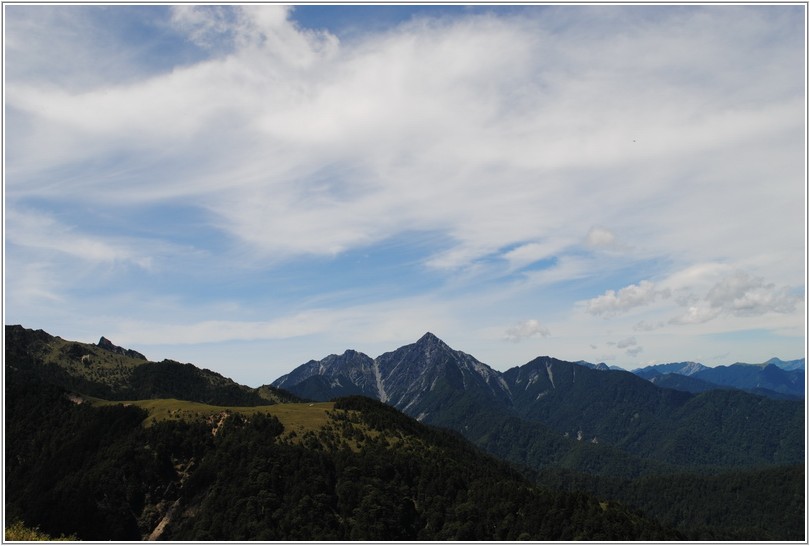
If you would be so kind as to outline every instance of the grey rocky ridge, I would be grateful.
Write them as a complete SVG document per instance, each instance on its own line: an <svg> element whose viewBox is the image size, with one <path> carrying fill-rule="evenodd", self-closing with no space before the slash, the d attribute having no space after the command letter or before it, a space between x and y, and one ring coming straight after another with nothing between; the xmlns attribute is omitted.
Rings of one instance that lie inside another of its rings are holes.
<svg viewBox="0 0 810 546"><path fill-rule="evenodd" d="M429 331L415 343L381 355L374 359L356 351L347 351L340 355L331 355L319 361L310 361L273 382L274 387L288 390L300 396L326 400L345 394L360 394L377 399L418 418L424 419L435 404L437 391L451 391L457 395L480 396L509 406L511 398L509 388L500 373L466 353L454 350Z"/></svg>
<svg viewBox="0 0 810 546"><path fill-rule="evenodd" d="M128 349L115 345L110 340L103 336L102 336L96 346L103 349L131 358L135 358L141 360L147 360L147 358L142 354L132 349Z"/></svg>
<svg viewBox="0 0 810 546"><path fill-rule="evenodd" d="M544 356L501 373L464 352L453 349L432 333L427 333L417 341L375 358L353 351L308 362L273 382L273 386L312 400L325 401L348 394L359 394L380 400L425 423L450 428L486 450L523 465L534 466L569 460L574 450L581 463L592 456L594 465L611 458L636 458L622 470L631 475L657 465L767 464L791 461L802 454L794 429L802 419L800 404L784 405L781 395L764 396L770 393L748 393L741 389L694 380L685 385L657 383L630 372L581 362L569 362ZM579 438L599 445L601 451L585 451L566 440ZM747 449L745 445L773 446L773 437L792 438L775 448ZM709 368L692 363L669 366L691 370ZM605 450L613 450L610 457L606 457ZM516 442L527 444L517 449Z"/></svg>

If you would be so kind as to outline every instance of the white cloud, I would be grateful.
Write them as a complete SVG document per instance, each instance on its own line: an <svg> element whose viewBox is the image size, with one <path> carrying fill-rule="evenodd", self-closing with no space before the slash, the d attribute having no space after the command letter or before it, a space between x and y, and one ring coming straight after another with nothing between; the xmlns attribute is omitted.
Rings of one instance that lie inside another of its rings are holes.
<svg viewBox="0 0 810 546"><path fill-rule="evenodd" d="M525 339L536 337L547 337L551 334L547 328L543 326L536 319L530 319L517 324L507 329L504 336L505 341L519 342Z"/></svg>
<svg viewBox="0 0 810 546"><path fill-rule="evenodd" d="M658 329L663 327L667 324L663 321L654 321L642 320L634 325L633 330L638 331L650 331Z"/></svg>
<svg viewBox="0 0 810 546"><path fill-rule="evenodd" d="M324 331L334 320L332 313L321 311L310 311L279 319L268 321L233 321L211 320L182 324L172 324L149 322L123 322L123 328L114 334L115 337L132 344L152 344L156 345L167 344L176 345L255 340L280 339L310 335Z"/></svg>
<svg viewBox="0 0 810 546"><path fill-rule="evenodd" d="M784 286L778 287L773 283L767 283L763 277L753 277L743 271L737 271L723 277L711 287L702 298L695 297L684 301L692 303L684 313L670 320L674 324L701 324L722 316L733 316L738 317L759 316L773 313L780 314L788 314L794 312L802 301L802 297L792 293L790 289Z"/></svg>
<svg viewBox="0 0 810 546"><path fill-rule="evenodd" d="M562 238L551 238L538 242L533 242L522 244L502 254L502 258L508 262L510 271L517 270L542 260L546 260L554 258L558 255L568 253L573 246L572 243L561 237Z"/></svg>
<svg viewBox="0 0 810 546"><path fill-rule="evenodd" d="M318 337L332 339L342 344L358 345L364 343L416 341L427 329L441 335L451 336L457 329L452 313L448 312L446 302L436 301L436 296L418 296L403 298L393 298L380 302L340 305L329 305L325 302L298 302L298 304L274 305L272 300L263 300L265 307L258 307L245 302L239 303L224 299L195 304L194 308L171 314L172 308L183 305L183 298L172 299L168 296L150 302L146 313L136 317L133 313L117 313L115 319L108 319L110 336L132 344L186 344L257 340L274 340Z"/></svg>
<svg viewBox="0 0 810 546"><path fill-rule="evenodd" d="M757 315L770 312L781 313L793 312L801 301L801 296L791 294L787 287L778 287L771 283L766 283L764 278L758 277L753 277L742 271L737 271L732 275L724 278L712 287L705 297L710 306L740 316Z"/></svg>
<svg viewBox="0 0 810 546"><path fill-rule="evenodd" d="M671 295L669 289L657 289L655 284L647 280L643 280L637 284L632 284L617 291L608 290L602 295L585 302L586 311L591 314L599 316L611 317L628 311L634 308L650 304L660 298L667 298Z"/></svg>
<svg viewBox="0 0 810 546"><path fill-rule="evenodd" d="M30 309L38 304L59 305L66 303L66 298L58 292L60 287L57 279L61 276L49 264L39 263L28 263L23 266L19 273L7 282L7 302L12 302L16 306Z"/></svg>
<svg viewBox="0 0 810 546"><path fill-rule="evenodd" d="M727 30L734 48L716 37L711 13L678 16L669 11L658 25L635 26L625 40L598 33L605 11L581 10L582 23L565 10L555 10L555 16L569 21L577 32L563 34L540 19L479 17L437 22L423 21L342 45L329 34L300 30L286 18L289 12L281 6L178 6L173 11L175 25L197 43L212 44L218 36L233 45L225 54L136 83L100 87L81 93L7 81L8 105L27 114L32 127L28 143L16 143L29 159L11 158L11 172L24 175L37 165L79 164L89 158L124 152L143 172L136 192L108 184L109 172L82 178L93 199L163 199L183 197L212 211L220 227L257 250L273 255L332 254L383 240L412 226L445 232L455 246L430 263L443 267L463 266L519 241L535 241L554 230L554 240L577 240L573 218L618 221L607 212L621 198L624 223L669 222L671 214L644 207L650 197L673 191L670 209L680 204L678 170L655 184L648 184L649 166L664 157L667 168L703 159L707 143L717 148L760 136L765 128L780 134L791 129L798 104L768 101L769 93L783 93L790 80L774 80L774 88L759 89L757 107L746 110L744 102L717 113L702 107L739 91L750 62L749 49L736 52L740 32L751 39L767 32L767 27L747 24L756 12L738 11L737 28ZM696 70L710 81L706 87L675 71L662 79L660 66L698 64ZM613 231L595 226L587 236L587 244L606 249L617 243ZM516 268L541 252L543 243L529 243L507 257ZM17 184L14 176L9 187L29 195L38 191L36 184ZM723 78L717 77L709 59L723 59ZM59 144L45 151L36 144L44 139ZM683 46L702 50L698 58L683 53ZM671 51L649 46L662 42L674 44ZM592 181L596 170L606 173L604 181ZM637 61L627 66L629 47ZM631 169L618 178L615 169ZM551 241L549 249L566 247Z"/></svg>
<svg viewBox="0 0 810 546"><path fill-rule="evenodd" d="M616 245L616 237L612 232L604 228L598 227L592 227L589 231L586 237L586 244L591 247L602 247L611 248Z"/></svg>
<svg viewBox="0 0 810 546"><path fill-rule="evenodd" d="M108 233L97 212L139 206L155 222L165 221L149 207L193 209L204 233L224 243L197 267L271 271L281 261L313 256L331 257L418 232L431 234L413 261L428 268L433 282L457 290L455 299L434 292L430 317L475 345L474 332L496 327L489 339L500 340L510 316L531 316L538 302L555 302L551 342L587 345L578 335L606 316L617 332L720 331L742 327L800 330L795 291L804 281L804 135L804 31L799 7L630 7L546 6L539 17L463 16L420 20L381 31L358 33L344 44L329 34L302 29L289 20L289 9L278 6L177 6L171 19L154 23L175 40L185 36L184 52L160 64L146 63L139 52L161 43L125 43L127 34L101 27L102 16L85 17L93 7L52 6L15 19L17 5L6 7L6 225L9 242L27 247L28 270L14 253L14 272L34 271L24 293L59 298L88 278L78 274L55 285L57 265L71 261L152 272L164 265L181 269L188 261L164 259L187 243L162 224L161 241ZM229 336L335 336L406 340L421 336L419 310L411 306L399 321L381 311L331 315L308 303L315 315L228 317L165 317L167 331L176 331L178 339L200 340L220 329ZM615 279L615 288L580 304L588 313L565 317L560 309L599 292L582 293L596 279ZM468 310L484 300L494 310L490 323ZM497 344L500 351L518 354L530 344ZM83 224L72 206L79 202L95 221ZM33 214L57 203L64 215ZM526 266L554 257L554 264L537 271ZM512 326L517 339L530 326ZM263 291L267 283L244 276ZM367 285L346 288L366 295ZM210 249L202 238L190 244ZM39 261L50 252L60 260Z"/></svg>
<svg viewBox="0 0 810 546"><path fill-rule="evenodd" d="M64 225L52 217L41 213L11 209L7 211L8 226L6 235L7 241L15 245L38 251L45 254L61 253L81 261L93 264L114 264L118 263L134 265L146 271L153 268L153 257L140 249L149 246L133 240L118 240L81 233L73 227Z"/></svg>

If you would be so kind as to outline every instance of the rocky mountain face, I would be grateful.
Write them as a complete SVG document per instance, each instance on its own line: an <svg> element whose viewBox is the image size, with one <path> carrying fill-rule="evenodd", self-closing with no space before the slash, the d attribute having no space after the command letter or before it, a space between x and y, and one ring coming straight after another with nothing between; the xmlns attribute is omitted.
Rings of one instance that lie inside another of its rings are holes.
<svg viewBox="0 0 810 546"><path fill-rule="evenodd" d="M506 407L512 403L509 387L499 373L470 355L452 349L432 333L427 333L417 342L383 354L374 360L362 353L350 350L340 355L331 355L319 361L309 361L273 382L272 386L290 391L301 397L317 400L328 400L337 396L360 394L382 401L406 413L424 419L437 405L436 393L447 391L472 398L481 397Z"/></svg>
<svg viewBox="0 0 810 546"><path fill-rule="evenodd" d="M374 359L355 351L347 351L341 355L331 355L319 361L312 360L274 381L272 385L311 399L325 401L340 395L360 394L377 399L422 420L461 397L492 409L503 410L526 419L537 420L575 436L585 428L615 438L617 430L627 430L627 421L668 414L682 405L689 398L688 394L723 388L741 388L757 382L750 379L732 384L724 367L710 368L694 361L657 365L629 372L583 362L569 362L545 356L500 373L466 353L451 348L432 333L427 333L416 342L383 354ZM758 387L775 387L785 372L773 366L733 365L731 375L740 376L739 366L745 373L771 376L770 382L759 381ZM606 422L608 415L619 422Z"/></svg>
<svg viewBox="0 0 810 546"><path fill-rule="evenodd" d="M650 379L655 376L673 373L686 376L691 376L699 372L709 368L699 363L698 362L682 362L653 365L636 369L631 372L646 379Z"/></svg>
<svg viewBox="0 0 810 546"><path fill-rule="evenodd" d="M102 336L96 345L100 348L131 358L142 360L147 360L147 358L142 354L134 350L121 347L114 344L108 339L106 337Z"/></svg>
<svg viewBox="0 0 810 546"><path fill-rule="evenodd" d="M348 393L361 393L386 403L426 423L457 430L479 446L515 462L537 467L555 461L581 468L608 468L599 461L618 460L615 450L643 460L627 461L627 468L650 469L656 464L762 464L791 461L801 457L801 404L787 404L735 390L729 395L715 385L697 395L688 388L663 388L635 374L560 360L545 356L501 373L465 353L452 349L430 332L417 341L373 359L355 352L306 363L272 384L300 396L323 401ZM680 363L666 368L692 373L681 377L693 379L689 386L696 387L700 373L713 369L694 363ZM667 376L654 370L650 377ZM787 448L771 449L775 442Z"/></svg>
<svg viewBox="0 0 810 546"><path fill-rule="evenodd" d="M377 370L374 360L362 353L352 350L348 350L340 355L330 355L319 361L311 360L273 382L274 387L289 390L295 390L304 398L319 400L326 396L343 396L359 394L372 398L381 399L380 395Z"/></svg>
<svg viewBox="0 0 810 546"><path fill-rule="evenodd" d="M452 349L433 334L427 333L415 343L382 355L375 360L379 390L379 399L406 413L419 416L433 408L432 393L447 391L490 399L499 404L508 405L510 401L509 388L498 372L469 355Z"/></svg>

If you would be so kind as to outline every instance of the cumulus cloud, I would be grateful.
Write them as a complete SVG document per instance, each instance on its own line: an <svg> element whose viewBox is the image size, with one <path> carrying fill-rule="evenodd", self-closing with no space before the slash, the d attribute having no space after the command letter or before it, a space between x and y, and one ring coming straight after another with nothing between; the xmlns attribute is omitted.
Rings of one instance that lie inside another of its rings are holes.
<svg viewBox="0 0 810 546"><path fill-rule="evenodd" d="M674 324L701 324L722 316L734 316L739 317L758 316L771 313L783 314L794 312L802 300L801 296L795 294L787 287L766 282L763 277L754 277L743 271L737 270L733 274L725 276L713 285L702 298L691 298L685 312L669 321Z"/></svg>
<svg viewBox="0 0 810 546"><path fill-rule="evenodd" d="M660 298L667 298L671 295L669 289L658 289L654 283L644 280L637 284L632 284L617 291L607 290L604 294L585 302L586 311L591 314L599 316L611 317L638 307L650 304Z"/></svg>
<svg viewBox="0 0 810 546"><path fill-rule="evenodd" d="M799 296L791 294L787 287L778 287L773 283L766 283L763 277L753 277L742 271L736 271L733 275L726 277L712 287L706 296L706 300L714 308L722 309L738 316L758 315L769 312L784 313L792 312L801 301Z"/></svg>
<svg viewBox="0 0 810 546"><path fill-rule="evenodd" d="M530 319L515 325L506 330L504 337L505 340L517 343L525 339L537 337L547 337L551 334L547 328L543 326L535 319Z"/></svg>

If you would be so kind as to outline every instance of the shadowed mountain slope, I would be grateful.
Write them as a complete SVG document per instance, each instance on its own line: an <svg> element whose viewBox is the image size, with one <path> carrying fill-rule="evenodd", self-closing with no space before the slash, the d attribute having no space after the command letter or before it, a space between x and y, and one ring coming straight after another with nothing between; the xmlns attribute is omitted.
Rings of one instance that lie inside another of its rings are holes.
<svg viewBox="0 0 810 546"><path fill-rule="evenodd" d="M632 462L625 472L636 476L660 465L694 466L745 465L799 462L803 456L802 431L803 414L801 403L765 399L740 391L728 392L711 390L700 395L661 387L632 373L588 366L544 356L501 373L465 353L453 349L429 332L416 342L372 359L364 355L350 359L333 357L309 362L273 383L300 395L324 401L351 390L346 379L361 378L354 388L425 422L456 430L496 455L537 468L550 464L575 464L590 468L608 468L603 462L606 448L617 450ZM706 370L697 363L680 363L669 367L692 373L693 379ZM568 456L576 445L586 443L601 447L577 448L579 457ZM518 430L525 434L531 428L530 442L518 437ZM328 384L316 377L341 378ZM523 445L518 451L508 444Z"/></svg>

